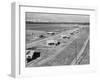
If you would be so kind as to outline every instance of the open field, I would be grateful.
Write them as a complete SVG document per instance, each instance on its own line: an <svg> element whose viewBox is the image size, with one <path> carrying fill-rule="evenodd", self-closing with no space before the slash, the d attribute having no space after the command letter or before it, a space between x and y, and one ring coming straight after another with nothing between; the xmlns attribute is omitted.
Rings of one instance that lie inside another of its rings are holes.
<svg viewBox="0 0 100 80"><path fill-rule="evenodd" d="M40 57L27 63L26 61L26 67L43 66L49 66L66 65L71 65L72 61L76 58L79 52L81 51L86 40L89 36L89 25L81 25L77 26L67 25L67 27L65 27L65 23L63 27L62 26L61 24L59 27L58 27L54 25L55 26L50 27L45 27L45 28L44 30L42 25L41 29L40 30L38 26L35 31L35 28L32 29L34 30L27 29L27 31L26 35L28 34L28 36L26 36L26 51L26 53L28 49L33 50L34 46L40 53ZM89 64L89 41L84 52L82 52L86 54L82 54L87 56L82 57L82 60L81 58L79 63L78 61L78 64ZM56 46L52 45L54 46L47 45L47 42L45 42L49 40L56 40L61 43L60 44L60 45ZM42 38L33 39L32 34L33 32L36 36L39 35L46 35L44 36L46 37ZM56 35L51 35L45 34L49 31L48 30L56 33L54 34ZM61 35L67 35L69 37L70 35L70 38L64 39L61 38ZM78 32L77 32L73 35L69 34L78 30ZM29 39L28 43L27 40L27 39ZM50 29L49 30L48 28L52 28ZM51 25L52 24L48 25L51 26ZM48 29L46 30L46 29L46 28ZM29 37L30 35L31 37ZM77 66L77 62L76 64Z"/></svg>
<svg viewBox="0 0 100 80"><path fill-rule="evenodd" d="M48 37L50 36L45 33L47 32L51 32L51 31L56 33L57 34L63 32L65 30L70 30L76 28L78 28L78 26L74 24L27 24L25 25L29 27L26 28L26 43L29 43L36 40L40 40L38 39L33 39L33 33L35 37L40 35L41 34L46 35L44 36Z"/></svg>

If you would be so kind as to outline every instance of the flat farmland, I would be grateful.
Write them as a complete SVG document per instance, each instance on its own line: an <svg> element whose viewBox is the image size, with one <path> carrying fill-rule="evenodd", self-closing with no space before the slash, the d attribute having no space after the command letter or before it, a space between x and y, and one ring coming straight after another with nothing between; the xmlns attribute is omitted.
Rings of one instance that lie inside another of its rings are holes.
<svg viewBox="0 0 100 80"><path fill-rule="evenodd" d="M69 29L78 28L76 27L78 26L74 27L73 28L74 24L26 24L27 28L26 26L26 30L33 30L46 31L54 31L66 29L69 30Z"/></svg>
<svg viewBox="0 0 100 80"><path fill-rule="evenodd" d="M35 41L32 41L28 43L26 43L26 48L30 47L29 45L28 47L28 44L32 44L31 47L34 47L34 46L38 48L40 50L41 54L41 55L38 59L34 60L29 63L26 64L27 67L33 67L48 66L56 66L60 65L58 66L65 65L71 65L72 61L77 57L78 53L80 53L81 49L82 49L85 42L89 36L89 25L78 25L80 26L67 25L67 27L64 23L64 25L58 25L60 26L56 25L52 26L53 25L47 25L50 27L46 27L46 25L41 27L42 26L35 27L37 28L30 27L25 30L28 30L26 34L28 34L28 39L26 35L26 37L27 39L25 40L29 39L29 41L34 37L30 38L29 36L33 36L30 34L36 31L34 30L39 31L41 31L36 33L39 34L43 34L47 36L47 37L43 39L39 39ZM85 54L84 58L83 56L79 63L80 65L83 64L89 64L89 41L84 52ZM50 39L53 39L61 42L62 43L58 46L48 46L46 45L46 41ZM47 31L59 32L59 33L53 36L48 36L44 33L49 32ZM60 39L61 34L62 35L65 35L70 36L70 39ZM78 28L79 32L74 34L75 35L70 35L70 33L77 30Z"/></svg>
<svg viewBox="0 0 100 80"><path fill-rule="evenodd" d="M56 34L63 32L65 30L70 30L76 28L78 28L78 26L76 26L73 24L26 24L27 28L26 26L26 44L29 43L33 42L31 41L39 40L39 38L37 39L33 39L33 35L32 35L33 33L36 37L37 36L41 34L45 35L46 37L50 37L45 33L48 32L56 32Z"/></svg>

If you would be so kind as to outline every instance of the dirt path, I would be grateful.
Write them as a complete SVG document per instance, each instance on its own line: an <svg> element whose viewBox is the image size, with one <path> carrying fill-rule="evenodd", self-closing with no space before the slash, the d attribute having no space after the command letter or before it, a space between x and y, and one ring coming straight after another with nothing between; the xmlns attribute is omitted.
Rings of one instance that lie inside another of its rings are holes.
<svg viewBox="0 0 100 80"><path fill-rule="evenodd" d="M77 64L75 63L80 61L80 58L84 51L86 47L89 40L89 36L86 41L85 40L84 44L82 48L76 57L72 62L71 65Z"/></svg>

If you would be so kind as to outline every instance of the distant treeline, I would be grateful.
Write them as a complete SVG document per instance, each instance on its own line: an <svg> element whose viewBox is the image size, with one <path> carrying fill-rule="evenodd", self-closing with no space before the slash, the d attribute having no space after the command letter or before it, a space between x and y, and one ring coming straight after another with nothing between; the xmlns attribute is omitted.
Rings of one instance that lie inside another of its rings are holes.
<svg viewBox="0 0 100 80"><path fill-rule="evenodd" d="M36 22L26 21L26 24L78 24L85 25L89 25L91 23L86 22L88 23L84 22Z"/></svg>

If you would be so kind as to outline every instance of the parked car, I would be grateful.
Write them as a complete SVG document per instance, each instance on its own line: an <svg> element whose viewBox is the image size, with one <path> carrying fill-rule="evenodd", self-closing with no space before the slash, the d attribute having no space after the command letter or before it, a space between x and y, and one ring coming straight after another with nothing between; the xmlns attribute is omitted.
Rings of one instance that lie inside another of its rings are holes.
<svg viewBox="0 0 100 80"><path fill-rule="evenodd" d="M74 32L69 33L72 35L74 35Z"/></svg>
<svg viewBox="0 0 100 80"><path fill-rule="evenodd" d="M61 38L65 39L67 39L65 38L70 39L70 36L68 35L61 35Z"/></svg>
<svg viewBox="0 0 100 80"><path fill-rule="evenodd" d="M39 38L45 38L47 37L43 35L39 35Z"/></svg>

